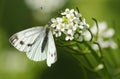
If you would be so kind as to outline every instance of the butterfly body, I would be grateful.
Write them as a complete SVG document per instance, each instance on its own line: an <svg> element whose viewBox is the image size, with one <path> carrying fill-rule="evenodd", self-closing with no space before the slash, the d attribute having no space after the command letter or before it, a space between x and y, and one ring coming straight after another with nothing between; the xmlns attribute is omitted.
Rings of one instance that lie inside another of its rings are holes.
<svg viewBox="0 0 120 79"><path fill-rule="evenodd" d="M57 59L57 54L55 45L54 40L52 33L50 29L46 27L32 27L34 28L30 28L17 33L12 36L11 36L9 40L12 45L17 49L20 51L25 52L26 52L27 57L32 60L37 61L42 61L46 59L47 59L47 65L50 66L51 66L51 64L55 63Z"/></svg>
<svg viewBox="0 0 120 79"><path fill-rule="evenodd" d="M42 44L42 48L41 50L43 53L43 51L48 40L48 37L49 29L46 28L46 34Z"/></svg>

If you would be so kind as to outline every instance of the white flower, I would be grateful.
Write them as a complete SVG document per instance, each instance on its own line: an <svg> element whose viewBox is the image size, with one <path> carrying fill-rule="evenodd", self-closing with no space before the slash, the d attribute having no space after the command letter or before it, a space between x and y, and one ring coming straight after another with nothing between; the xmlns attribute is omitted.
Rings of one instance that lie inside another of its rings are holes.
<svg viewBox="0 0 120 79"><path fill-rule="evenodd" d="M79 25L84 27L84 29L89 28L89 26L86 22L85 19L82 19L81 25Z"/></svg>
<svg viewBox="0 0 120 79"><path fill-rule="evenodd" d="M114 40L109 40L109 45L112 49L116 49L118 47L116 43L115 44Z"/></svg>
<svg viewBox="0 0 120 79"><path fill-rule="evenodd" d="M61 23L62 23L62 19L58 17L59 18L54 19L56 18L52 18L51 20L52 24L51 25L53 28L57 26Z"/></svg>
<svg viewBox="0 0 120 79"><path fill-rule="evenodd" d="M59 23L56 27L57 31L58 30L64 31L64 24L63 23Z"/></svg>
<svg viewBox="0 0 120 79"><path fill-rule="evenodd" d="M71 22L70 23L66 25L66 29L68 29L69 31L69 29L74 31L78 28L73 24L75 23Z"/></svg>
<svg viewBox="0 0 120 79"><path fill-rule="evenodd" d="M83 36L84 40L89 41L91 39L91 35L89 31L87 29L85 32L84 30Z"/></svg>
<svg viewBox="0 0 120 79"><path fill-rule="evenodd" d="M61 35L61 31L54 30L53 33L56 37L62 36Z"/></svg>
<svg viewBox="0 0 120 79"><path fill-rule="evenodd" d="M74 9L69 10L67 7L65 10L65 12L62 12L61 15L66 15L74 12Z"/></svg>
<svg viewBox="0 0 120 79"><path fill-rule="evenodd" d="M87 29L88 27L89 29L89 25L87 23L86 25L85 19L82 19L82 15L73 9L69 10L70 9L66 9L64 13L63 11L61 14L61 17L59 17L51 19L52 24L49 26L51 26L54 31L55 29L55 32L53 34L56 36L61 36L62 33L66 35L65 40L73 40L76 33L79 33L79 36L82 32L82 31ZM80 35L78 38L79 40ZM60 31L60 35L59 33Z"/></svg>
<svg viewBox="0 0 120 79"><path fill-rule="evenodd" d="M50 25L54 28L55 26L56 28L56 26L58 23L56 19L52 18L51 21L53 24Z"/></svg>
<svg viewBox="0 0 120 79"><path fill-rule="evenodd" d="M72 32L72 29L69 29L67 32L67 34L72 34L73 30Z"/></svg>
<svg viewBox="0 0 120 79"><path fill-rule="evenodd" d="M66 18L70 19L68 20L72 22L74 19L82 17L80 16L82 15L73 9L69 10L68 8L65 10L66 11L60 14L66 16Z"/></svg>
<svg viewBox="0 0 120 79"><path fill-rule="evenodd" d="M66 41L71 40L73 40L75 38L71 35L67 35L65 39Z"/></svg>
<svg viewBox="0 0 120 79"><path fill-rule="evenodd" d="M108 28L106 22L99 22L98 24L98 37L96 41L100 44L101 48L108 48L109 47L114 49L117 48L117 44L113 41L115 40L112 40L112 38L115 32L113 28ZM93 27L90 28L91 31L94 36L96 36L97 34L97 28L95 23L93 26ZM88 31L84 33L84 39L87 41L91 39L91 35ZM92 46L94 50L98 50L99 49L97 45L95 44L92 45Z"/></svg>
<svg viewBox="0 0 120 79"><path fill-rule="evenodd" d="M114 33L115 33L114 29L110 28L107 30L106 31L104 35L103 33L103 37L108 38L113 37Z"/></svg>

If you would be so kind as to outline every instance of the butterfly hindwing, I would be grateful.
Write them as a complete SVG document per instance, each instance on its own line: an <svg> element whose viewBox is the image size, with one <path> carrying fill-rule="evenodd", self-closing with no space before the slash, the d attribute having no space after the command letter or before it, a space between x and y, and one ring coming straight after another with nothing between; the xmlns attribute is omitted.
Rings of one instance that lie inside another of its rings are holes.
<svg viewBox="0 0 120 79"><path fill-rule="evenodd" d="M48 38L48 46L47 59L47 65L50 66L51 66L51 64L55 63L57 60L57 53L54 40L53 36L51 31L49 31Z"/></svg>

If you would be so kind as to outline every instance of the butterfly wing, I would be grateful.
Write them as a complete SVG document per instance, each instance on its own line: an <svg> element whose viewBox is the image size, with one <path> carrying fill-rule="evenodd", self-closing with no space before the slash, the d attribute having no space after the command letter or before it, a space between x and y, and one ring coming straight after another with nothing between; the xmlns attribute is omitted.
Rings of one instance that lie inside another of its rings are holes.
<svg viewBox="0 0 120 79"><path fill-rule="evenodd" d="M40 34L40 35L37 39L35 43L31 46L30 51L29 51L26 53L29 59L30 58L32 60L37 61L41 61L46 59L46 54L47 56L46 52L47 54L47 45L46 45L44 50L42 52L42 44L44 39L46 35L45 31L46 29Z"/></svg>
<svg viewBox="0 0 120 79"><path fill-rule="evenodd" d="M43 39L44 39L46 27L32 27L34 28L27 29L17 33L12 36L11 36L9 40L12 45L17 49L20 51L26 52L28 58L30 58L32 60L37 61L41 61L45 59L46 59L46 55L45 51L41 52L41 47Z"/></svg>
<svg viewBox="0 0 120 79"><path fill-rule="evenodd" d="M52 64L56 62L57 60L57 54L55 45L53 36L51 31L49 31L48 38L48 44L47 57L47 64L50 68L51 64Z"/></svg>

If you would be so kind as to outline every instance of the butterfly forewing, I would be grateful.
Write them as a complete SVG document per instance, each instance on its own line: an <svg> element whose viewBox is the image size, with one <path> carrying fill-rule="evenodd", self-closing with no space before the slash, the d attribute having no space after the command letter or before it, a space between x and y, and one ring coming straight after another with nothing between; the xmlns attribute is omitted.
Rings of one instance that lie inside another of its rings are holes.
<svg viewBox="0 0 120 79"><path fill-rule="evenodd" d="M36 41L32 46L29 52L26 53L29 58L35 61L41 61L46 59L46 55L47 51L46 53L44 49L44 51L40 50L42 49L42 45L44 38L46 34L45 35L45 30L44 30L37 39Z"/></svg>
<svg viewBox="0 0 120 79"><path fill-rule="evenodd" d="M34 45L34 43L37 38L42 32L44 28L42 27L32 27L34 28L27 29L17 33L10 37L9 42L17 49L21 51L26 52L30 50L30 47L33 43Z"/></svg>
<svg viewBox="0 0 120 79"><path fill-rule="evenodd" d="M41 61L45 59L46 59L46 52L41 52L41 47L45 34L46 27L32 27L34 28L27 29L17 33L12 36L9 40L12 45L16 48L21 51L26 52L28 58L30 58L32 60L37 61Z"/></svg>
<svg viewBox="0 0 120 79"><path fill-rule="evenodd" d="M46 59L47 57L47 65L50 66L51 66L51 64L55 63L57 59L57 54L55 45L53 36L51 31L46 27L32 27L34 28L27 29L17 33L12 36L11 36L9 40L12 45L17 49L21 51L26 52L28 58L35 61L41 61Z"/></svg>

